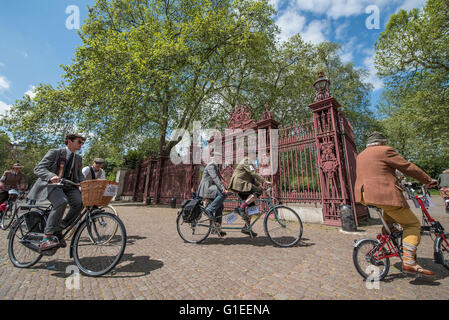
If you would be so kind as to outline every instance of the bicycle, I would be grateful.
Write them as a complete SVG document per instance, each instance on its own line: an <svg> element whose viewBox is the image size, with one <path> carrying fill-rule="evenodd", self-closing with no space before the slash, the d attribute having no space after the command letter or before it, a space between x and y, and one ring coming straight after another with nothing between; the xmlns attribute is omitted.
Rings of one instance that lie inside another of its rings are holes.
<svg viewBox="0 0 449 320"><path fill-rule="evenodd" d="M100 276L109 272L118 264L124 253L127 239L126 230L122 221L114 215L94 206L87 206L82 212L63 232L64 239L74 229L76 229L69 245L70 258L73 258L81 273L88 276ZM59 248L41 251L39 245L44 236L44 230L51 208L37 205L24 205L20 207L29 210L19 218L7 236L9 257L14 266L21 268L27 268L33 266L44 256L53 256ZM69 180L61 179L60 183L51 185L57 187L71 185L78 186ZM120 236L115 232L111 238L111 235L116 229L120 231ZM99 255L105 252L104 256Z"/></svg>
<svg viewBox="0 0 449 320"><path fill-rule="evenodd" d="M24 192L20 192L15 189L10 189L8 192L9 196L7 200L7 204L3 213L1 217L0 228L3 230L7 230L11 225L13 221L18 219L18 206L17 202L19 201L23 201L25 198L25 194Z"/></svg>
<svg viewBox="0 0 449 320"><path fill-rule="evenodd" d="M261 212L257 212L259 208L255 205L256 210L253 215L257 218L247 227L221 227L221 230L234 230L249 231L252 238L252 226L264 215L264 229L265 233L274 245L281 247L289 247L293 246L300 241L303 231L303 227L302 222L299 216L292 208L282 205L275 205L272 200L271 193L271 188L265 190L267 198L257 199L255 203L265 203L265 208ZM185 242L198 244L205 240L213 229L217 234L219 228L216 222L217 217L208 214L201 202L199 215L191 221L183 216L183 212L180 211L176 220L178 233ZM226 221L236 220L235 212L231 212L221 215ZM224 200L228 202L233 200Z"/></svg>
<svg viewBox="0 0 449 320"><path fill-rule="evenodd" d="M119 216L115 208L111 205L107 205L107 206L98 207L97 209L102 210L109 213L119 217ZM68 240L72 237L75 232L75 230L73 227L70 232L64 237L64 240ZM112 231L110 237L107 242L111 240L112 240L116 233L118 228L118 225L116 225L113 232ZM111 212L108 212L109 211Z"/></svg>
<svg viewBox="0 0 449 320"><path fill-rule="evenodd" d="M369 278L380 282L388 274L390 266L390 258L397 257L402 261L403 250L402 241L402 229L392 233L382 216L382 209L374 206L368 206L376 211L379 215L387 234L382 233L378 234L375 240L366 238L359 240L354 243L353 258L353 262L358 273L365 279ZM427 208L432 205L425 186L422 186L422 194L418 195L412 190L406 186L402 186L410 196L416 207L421 209L422 215L421 235L428 231L434 243L434 262L442 265L449 270L449 233L447 233L439 221L434 220L430 215ZM433 239L432 234L436 237Z"/></svg>

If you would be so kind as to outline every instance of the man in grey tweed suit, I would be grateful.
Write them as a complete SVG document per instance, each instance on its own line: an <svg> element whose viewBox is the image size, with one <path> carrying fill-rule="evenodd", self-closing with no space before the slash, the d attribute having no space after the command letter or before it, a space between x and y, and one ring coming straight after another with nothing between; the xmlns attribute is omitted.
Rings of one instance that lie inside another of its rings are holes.
<svg viewBox="0 0 449 320"><path fill-rule="evenodd" d="M223 203L227 196L227 192L226 187L223 182L223 178L220 173L217 162L217 159L222 157L222 154L214 151L214 155L210 162L206 166L198 189L198 193L199 197L209 199L213 201L210 204L205 210L212 215L215 211L215 217L217 217L217 221L218 227L221 226L222 220L222 215L224 207ZM219 231L218 236L223 236L227 234L219 229Z"/></svg>
<svg viewBox="0 0 449 320"><path fill-rule="evenodd" d="M82 170L82 157L74 153L79 150L84 143L85 138L76 134L68 134L66 137L66 147L59 149L50 149L33 171L39 177L33 186L28 196L30 200L42 201L48 199L51 203L53 207L47 220L47 224L44 231L45 236L41 243L40 248L41 251L52 249L56 247L65 247L66 244L62 236L62 230L68 226L80 213L83 207L80 190L74 186L55 187L51 185L59 182L63 178L70 180L75 183L79 183L85 180ZM69 204L70 209L67 215L62 222L62 218L67 204Z"/></svg>

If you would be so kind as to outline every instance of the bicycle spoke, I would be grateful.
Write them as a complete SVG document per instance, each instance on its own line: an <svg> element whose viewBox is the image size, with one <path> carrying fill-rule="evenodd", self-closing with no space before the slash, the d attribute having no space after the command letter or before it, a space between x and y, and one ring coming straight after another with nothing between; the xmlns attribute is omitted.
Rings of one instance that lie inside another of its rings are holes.
<svg viewBox="0 0 449 320"><path fill-rule="evenodd" d="M124 251L126 242L126 235L124 227L120 225L118 218L109 214L100 214L92 217L90 222L85 222L77 232L76 237L76 261L82 271L89 275L98 275L103 274L113 268L119 261Z"/></svg>

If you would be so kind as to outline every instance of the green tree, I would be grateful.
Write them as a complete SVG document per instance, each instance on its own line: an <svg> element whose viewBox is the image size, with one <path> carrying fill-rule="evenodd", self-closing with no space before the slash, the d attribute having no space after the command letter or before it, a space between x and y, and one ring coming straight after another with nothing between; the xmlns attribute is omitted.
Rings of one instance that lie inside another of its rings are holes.
<svg viewBox="0 0 449 320"><path fill-rule="evenodd" d="M375 45L376 52L375 63L378 73L383 79L386 86L384 92L382 102L379 106L379 111L385 118L382 123L393 144L435 177L449 162L449 119L448 115L449 105L449 2L444 0L428 0L423 10L415 9L408 11L402 10L391 17L384 32L380 36Z"/></svg>

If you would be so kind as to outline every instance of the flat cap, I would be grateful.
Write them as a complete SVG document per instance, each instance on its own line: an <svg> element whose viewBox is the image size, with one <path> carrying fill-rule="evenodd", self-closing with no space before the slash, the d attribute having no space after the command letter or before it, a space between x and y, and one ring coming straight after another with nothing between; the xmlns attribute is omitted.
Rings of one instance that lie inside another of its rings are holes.
<svg viewBox="0 0 449 320"><path fill-rule="evenodd" d="M94 161L96 163L101 164L105 162L105 160L101 158L95 158Z"/></svg>
<svg viewBox="0 0 449 320"><path fill-rule="evenodd" d="M367 139L367 144L379 143L380 142L385 142L387 141L385 136L380 132L376 131L375 131L369 135Z"/></svg>

